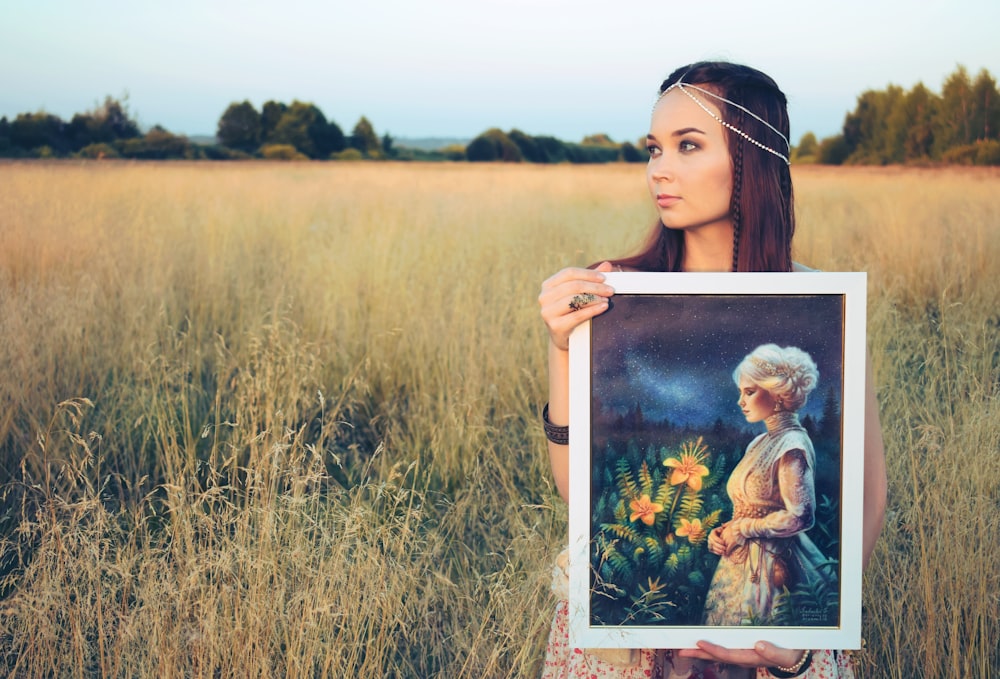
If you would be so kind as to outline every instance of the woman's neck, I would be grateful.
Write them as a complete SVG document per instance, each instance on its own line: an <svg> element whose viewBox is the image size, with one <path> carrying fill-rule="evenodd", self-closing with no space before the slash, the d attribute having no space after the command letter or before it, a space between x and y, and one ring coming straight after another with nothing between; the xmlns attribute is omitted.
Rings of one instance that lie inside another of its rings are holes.
<svg viewBox="0 0 1000 679"><path fill-rule="evenodd" d="M796 412L792 411L779 411L768 417L764 421L768 431L771 434L782 431L789 428L800 426Z"/></svg>
<svg viewBox="0 0 1000 679"><path fill-rule="evenodd" d="M717 225L707 226L690 230L684 232L684 244L682 264L682 270L688 272L727 272L732 270L733 246L733 226L729 223L722 223Z"/></svg>

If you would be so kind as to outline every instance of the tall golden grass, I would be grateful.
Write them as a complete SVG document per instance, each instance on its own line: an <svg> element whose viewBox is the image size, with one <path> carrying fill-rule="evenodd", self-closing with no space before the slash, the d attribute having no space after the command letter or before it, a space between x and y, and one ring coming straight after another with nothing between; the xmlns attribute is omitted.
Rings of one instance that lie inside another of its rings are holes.
<svg viewBox="0 0 1000 679"><path fill-rule="evenodd" d="M344 677L529 677L538 675L551 613L548 567L564 541L566 513L551 482L537 415L545 395L545 336L534 301L541 280L559 268L623 253L641 240L652 218L640 168L369 164L65 164L0 164L0 511L0 669L15 677ZM1000 418L995 404L1000 385L1000 176L995 171L797 169L798 260L826 270L867 270L870 275L869 343L878 380L890 480L888 524L866 575L863 670L866 677L962 677L1000 674Z"/></svg>

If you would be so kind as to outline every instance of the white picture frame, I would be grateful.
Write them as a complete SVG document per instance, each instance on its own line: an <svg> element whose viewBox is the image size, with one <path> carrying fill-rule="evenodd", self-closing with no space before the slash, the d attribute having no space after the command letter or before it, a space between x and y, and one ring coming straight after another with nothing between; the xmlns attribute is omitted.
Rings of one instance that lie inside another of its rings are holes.
<svg viewBox="0 0 1000 679"><path fill-rule="evenodd" d="M607 312L576 328L570 339L570 419L569 604L570 644L580 648L693 648L700 639L732 648L748 648L761 639L789 648L861 648L862 502L866 344L866 275L862 273L607 273L606 282L616 289ZM800 347L816 359L820 381L799 416L816 441L816 541L825 548L823 572L837 572L822 588L788 590L781 614L759 624L714 627L699 619L698 597L707 595L712 558L700 523L681 523L675 507L703 505L705 526L712 520L707 505L714 503L718 525L727 520L719 489L744 450L731 442L743 431L744 445L765 428L740 421L738 390L730 376L744 356L763 343ZM674 476L670 467L653 468L660 457L681 460L681 445L691 445L701 430L701 459L711 472L702 479L711 491L680 482L664 488ZM673 504L670 515L653 503L641 504L642 487Z"/></svg>

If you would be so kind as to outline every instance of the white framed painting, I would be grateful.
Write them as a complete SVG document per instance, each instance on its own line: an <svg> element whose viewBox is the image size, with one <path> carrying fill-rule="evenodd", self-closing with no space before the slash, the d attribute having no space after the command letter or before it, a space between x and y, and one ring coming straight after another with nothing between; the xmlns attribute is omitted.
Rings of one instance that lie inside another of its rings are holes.
<svg viewBox="0 0 1000 679"><path fill-rule="evenodd" d="M607 312L576 328L570 339L570 441L569 602L571 645L586 648L691 648L701 639L732 648L748 648L761 639L789 648L859 649L861 638L861 553L865 376L866 278L865 273L608 273L606 282L616 289Z"/></svg>

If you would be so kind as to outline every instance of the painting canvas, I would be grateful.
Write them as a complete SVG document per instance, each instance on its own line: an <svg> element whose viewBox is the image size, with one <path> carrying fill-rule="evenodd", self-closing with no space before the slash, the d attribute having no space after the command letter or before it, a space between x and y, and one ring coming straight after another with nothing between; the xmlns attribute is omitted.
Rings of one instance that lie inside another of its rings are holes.
<svg viewBox="0 0 1000 679"><path fill-rule="evenodd" d="M761 638L791 648L859 648L860 640L861 522L865 348L865 274L820 272L808 274L710 274L612 273L606 281L616 289L608 311L575 330L570 342L570 641L576 647L685 648L701 639L745 649ZM768 526L780 524L782 502L790 502L792 482L772 471L774 486L766 499L747 491L751 448L767 430L763 421L751 421L733 373L745 357L761 346L796 347L812 359L819 376L804 405L789 415L802 449L811 448L803 473L790 478L811 493L809 521L784 534L762 532L724 557L710 549L710 537L735 518L756 517Z"/></svg>

